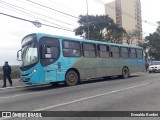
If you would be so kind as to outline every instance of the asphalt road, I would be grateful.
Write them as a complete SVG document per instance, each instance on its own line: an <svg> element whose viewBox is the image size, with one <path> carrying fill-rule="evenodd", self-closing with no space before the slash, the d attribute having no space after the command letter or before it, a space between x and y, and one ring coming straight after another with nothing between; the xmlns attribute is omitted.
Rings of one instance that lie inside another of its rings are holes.
<svg viewBox="0 0 160 120"><path fill-rule="evenodd" d="M121 79L115 78L94 80L88 82L84 82L76 86L70 87L66 87L62 84L58 87L54 87L50 85L27 87L0 89L0 111L160 111L160 73L152 74L143 73L139 75L133 75L127 79ZM80 117L56 117L52 118L42 118L40 119L63 120L65 119L70 120L99 120L131 120L142 120L140 119L149 120L159 120L160 118L142 118L138 117L134 118L120 117L121 118L115 117L86 117L88 118ZM15 118L18 119L22 119L29 120L33 118ZM41 118L36 118L38 120Z"/></svg>

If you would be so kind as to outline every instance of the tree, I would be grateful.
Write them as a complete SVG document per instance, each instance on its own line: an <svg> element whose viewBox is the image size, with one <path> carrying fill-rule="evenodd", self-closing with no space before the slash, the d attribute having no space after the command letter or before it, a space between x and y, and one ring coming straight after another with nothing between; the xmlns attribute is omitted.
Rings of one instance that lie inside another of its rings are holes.
<svg viewBox="0 0 160 120"><path fill-rule="evenodd" d="M133 31L129 31L125 33L123 38L124 38L129 46L130 43L131 45L134 39L139 37L140 35L140 31L136 30L131 30Z"/></svg>
<svg viewBox="0 0 160 120"><path fill-rule="evenodd" d="M107 31L104 37L106 41L112 42L115 43L121 43L122 42L123 34L127 33L126 32L123 28L118 26L117 24L114 24L110 26L106 31Z"/></svg>
<svg viewBox="0 0 160 120"><path fill-rule="evenodd" d="M139 45L141 48L142 46L144 50L145 62L146 63L149 56L149 52L150 48L149 49L148 43L149 41L145 39L143 40L140 42L139 41Z"/></svg>
<svg viewBox="0 0 160 120"><path fill-rule="evenodd" d="M114 23L113 19L112 19L106 15L101 15L97 16L99 15L93 16L94 15L89 15L87 19L87 16L85 15L86 16L80 15L78 22L80 25L79 27L75 29L75 35L79 35L84 38L87 39L89 36L89 39L92 39L101 41L118 42L119 38L125 33L125 30L121 27L120 27L116 24ZM88 31L88 26L89 28L89 34Z"/></svg>
<svg viewBox="0 0 160 120"><path fill-rule="evenodd" d="M150 57L152 57L156 59L159 59L160 61L160 22L158 22L158 26L156 32L153 33L148 35L148 36L145 37L145 40L144 44L140 45L145 49L147 48L148 49L148 53Z"/></svg>
<svg viewBox="0 0 160 120"><path fill-rule="evenodd" d="M148 45L149 49L150 48L149 52L149 56L151 56L155 58L156 59L160 59L160 33L157 32L159 31L152 33L154 34L150 34L150 35L145 37L146 40L149 40Z"/></svg>

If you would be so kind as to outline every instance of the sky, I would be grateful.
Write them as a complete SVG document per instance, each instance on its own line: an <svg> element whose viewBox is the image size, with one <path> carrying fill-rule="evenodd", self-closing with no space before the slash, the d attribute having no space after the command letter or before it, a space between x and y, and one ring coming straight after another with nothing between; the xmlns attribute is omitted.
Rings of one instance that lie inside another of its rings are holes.
<svg viewBox="0 0 160 120"><path fill-rule="evenodd" d="M63 27L64 29L71 30L75 29L79 24L77 23L78 19L77 17L80 15L86 15L87 11L86 0L44 0L46 1L38 0L4 0L0 0L0 13L4 13L33 21L39 20L38 21L44 24L51 25L52 27L49 27L43 25L39 28L37 27L33 24L29 22L18 20L17 19L6 16L0 14L0 66L2 66L6 60L7 61L8 61L10 65L18 65L21 63L16 60L17 52L17 51L21 49L21 41L26 34L36 33L34 32L47 33L57 35L61 35L69 37L79 37L74 35L74 32L58 29L53 27L53 26L59 27ZM157 26L156 22L160 21L160 14L158 13L160 10L160 6L159 8L160 1L158 0L141 0L142 18L143 21L147 21L147 23L143 22L142 23L143 35L144 37L148 35L149 33L153 33L156 30ZM97 15L105 14L104 5L104 4L112 1L114 0L87 0L88 2L88 14L90 15L94 15L99 14ZM52 8L52 10L43 7L35 4L33 2ZM59 13L62 12L66 14L69 14L70 16ZM149 22L155 25L148 24L148 22ZM61 12L58 12L53 10L57 10Z"/></svg>

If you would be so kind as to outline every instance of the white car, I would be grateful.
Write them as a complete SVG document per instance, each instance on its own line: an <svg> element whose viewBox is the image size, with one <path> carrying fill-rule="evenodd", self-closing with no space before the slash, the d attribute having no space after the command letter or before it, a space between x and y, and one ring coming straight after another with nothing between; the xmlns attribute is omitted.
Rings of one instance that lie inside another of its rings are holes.
<svg viewBox="0 0 160 120"><path fill-rule="evenodd" d="M154 61L149 64L149 68L148 69L149 73L156 72L160 72L160 61Z"/></svg>

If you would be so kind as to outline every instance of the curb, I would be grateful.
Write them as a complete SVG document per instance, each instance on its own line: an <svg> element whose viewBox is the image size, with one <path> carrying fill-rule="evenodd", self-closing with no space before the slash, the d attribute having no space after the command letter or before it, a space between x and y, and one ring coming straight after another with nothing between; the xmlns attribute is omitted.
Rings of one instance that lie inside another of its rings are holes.
<svg viewBox="0 0 160 120"><path fill-rule="evenodd" d="M39 84L37 85L24 85L20 86L8 87L0 88L0 90L11 89L22 88L33 87L39 86L43 86L47 85L46 86L51 84Z"/></svg>

